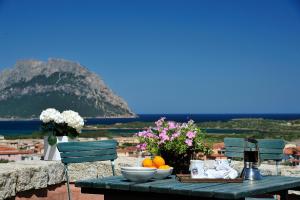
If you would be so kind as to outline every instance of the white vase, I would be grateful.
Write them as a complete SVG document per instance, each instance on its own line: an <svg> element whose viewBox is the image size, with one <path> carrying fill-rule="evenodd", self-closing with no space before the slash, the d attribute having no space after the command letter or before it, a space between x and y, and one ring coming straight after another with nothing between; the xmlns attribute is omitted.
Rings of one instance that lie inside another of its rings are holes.
<svg viewBox="0 0 300 200"><path fill-rule="evenodd" d="M50 145L48 142L48 136L44 136L44 160L61 160L60 152L58 151L56 143L55 145ZM57 136L57 143L59 143L68 142L69 140L68 136Z"/></svg>

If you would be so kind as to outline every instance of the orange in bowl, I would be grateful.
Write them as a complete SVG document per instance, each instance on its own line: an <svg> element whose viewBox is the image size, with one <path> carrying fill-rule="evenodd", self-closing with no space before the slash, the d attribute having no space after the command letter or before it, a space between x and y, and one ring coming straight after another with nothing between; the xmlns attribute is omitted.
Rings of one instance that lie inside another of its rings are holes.
<svg viewBox="0 0 300 200"><path fill-rule="evenodd" d="M145 158L142 163L142 166L145 167L153 168L154 167L153 164L152 160L149 158Z"/></svg>
<svg viewBox="0 0 300 200"><path fill-rule="evenodd" d="M160 156L155 156L153 160L153 165L157 168L161 167L161 166L165 165L165 160Z"/></svg>

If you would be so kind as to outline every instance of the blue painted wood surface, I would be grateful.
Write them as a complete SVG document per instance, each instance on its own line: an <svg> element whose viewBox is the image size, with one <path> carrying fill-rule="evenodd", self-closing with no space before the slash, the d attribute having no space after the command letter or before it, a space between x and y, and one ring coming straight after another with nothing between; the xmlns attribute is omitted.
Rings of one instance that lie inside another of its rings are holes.
<svg viewBox="0 0 300 200"><path fill-rule="evenodd" d="M102 140L104 141L84 142L75 142L61 143L57 144L58 150L59 150L61 154L62 162L66 164L72 163L91 162L95 161L114 160L117 158L117 152L116 150L117 146L117 142L114 140Z"/></svg>
<svg viewBox="0 0 300 200"><path fill-rule="evenodd" d="M263 160L273 160L278 161L282 160L283 156L283 149L285 145L285 144L284 140L278 139L258 139L258 144L260 155L260 159ZM244 156L244 149L246 145L246 149L255 147L255 144L249 142L245 142L243 138L226 138L224 139L225 149L225 155L230 158L243 158Z"/></svg>
<svg viewBox="0 0 300 200"><path fill-rule="evenodd" d="M268 176L259 181L245 181L242 183L182 183L176 180L174 176L168 179L152 181L145 183L139 183L131 182L125 179L121 176L114 177L109 177L101 179L96 179L84 180L75 182L76 187L99 189L118 191L144 192L149 194L154 193L169 194L176 195L191 196L211 198L222 199L239 199L244 198L248 196L252 196L256 195L282 191L295 188L300 187L300 178L293 177L277 176Z"/></svg>

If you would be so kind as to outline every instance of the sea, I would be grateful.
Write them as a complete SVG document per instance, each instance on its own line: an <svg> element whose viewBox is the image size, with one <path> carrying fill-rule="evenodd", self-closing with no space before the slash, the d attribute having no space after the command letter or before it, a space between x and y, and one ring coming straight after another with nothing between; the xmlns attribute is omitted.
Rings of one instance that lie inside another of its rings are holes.
<svg viewBox="0 0 300 200"><path fill-rule="evenodd" d="M122 123L133 122L153 122L165 116L168 120L179 122L186 122L189 120L194 120L195 122L216 121L226 121L234 119L249 118L258 118L278 120L293 120L300 119L300 114L138 114L138 117L134 118L93 118L85 119L85 125L108 124ZM40 130L41 125L41 121L37 120L0 120L0 135L6 136L29 135ZM230 130L224 130L208 129L207 132L211 132L215 133L220 132L224 133L224 131L230 132Z"/></svg>

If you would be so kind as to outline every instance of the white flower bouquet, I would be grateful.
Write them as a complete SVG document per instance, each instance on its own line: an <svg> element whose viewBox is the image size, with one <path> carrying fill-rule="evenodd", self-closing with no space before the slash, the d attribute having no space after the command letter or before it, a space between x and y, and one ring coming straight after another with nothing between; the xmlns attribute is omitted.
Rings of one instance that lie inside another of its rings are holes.
<svg viewBox="0 0 300 200"><path fill-rule="evenodd" d="M49 108L41 112L40 119L42 122L42 130L45 132L49 132L50 134L48 138L48 143L51 145L55 145L57 141L57 136L68 136L72 138L77 137L81 131L84 125L84 121L83 119L77 112L70 110L65 111L61 113L57 110L53 108Z"/></svg>

